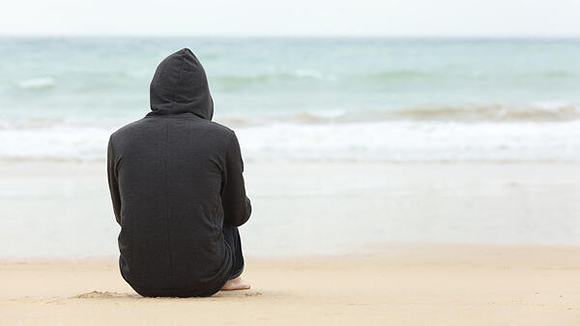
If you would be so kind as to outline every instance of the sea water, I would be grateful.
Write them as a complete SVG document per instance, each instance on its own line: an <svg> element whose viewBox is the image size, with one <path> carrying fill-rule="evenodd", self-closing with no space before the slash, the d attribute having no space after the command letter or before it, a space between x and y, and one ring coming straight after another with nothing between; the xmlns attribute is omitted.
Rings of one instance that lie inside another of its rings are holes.
<svg viewBox="0 0 580 326"><path fill-rule="evenodd" d="M365 38L91 38L0 38L0 163L10 167L0 186L0 257L80 257L117 254L116 239L119 229L114 220L107 191L104 163L109 134L126 123L142 118L149 110L149 83L160 60L183 47L190 47L205 67L215 103L215 120L236 130L247 165L247 188L255 206L251 222L242 228L244 247L249 256L340 253L354 245L403 241L420 242L578 244L580 238L578 165L580 158L580 39L399 39Z"/></svg>
<svg viewBox="0 0 580 326"><path fill-rule="evenodd" d="M104 160L108 135L118 127L144 116L149 110L149 84L158 63L169 54L184 47L192 49L206 69L215 103L215 120L231 127L238 133L246 160L371 161L421 162L458 161L552 161L575 162L580 159L580 39L409 39L353 38L94 38L2 38L0 43L0 159L97 160Z"/></svg>

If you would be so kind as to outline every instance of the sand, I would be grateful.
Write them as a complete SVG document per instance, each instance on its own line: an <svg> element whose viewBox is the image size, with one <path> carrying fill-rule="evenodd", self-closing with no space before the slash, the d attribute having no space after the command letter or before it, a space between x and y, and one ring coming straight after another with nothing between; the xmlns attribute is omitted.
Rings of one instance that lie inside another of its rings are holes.
<svg viewBox="0 0 580 326"><path fill-rule="evenodd" d="M248 189L255 206L252 218L241 230L247 261L245 277L254 287L248 291L220 293L210 298L168 299L140 298L120 277L116 262L118 226L114 221L107 190L103 162L11 162L2 162L0 192L0 325L201 325L286 325L580 325L580 246L574 246L580 238L580 166L575 164L489 164L303 163L268 163L248 162L246 172ZM441 242L468 243L489 243L485 245L432 244Z"/></svg>
<svg viewBox="0 0 580 326"><path fill-rule="evenodd" d="M119 276L115 259L23 261L5 260L0 263L0 325L134 325L199 325L205 322L211 325L510 325L580 325L580 247L566 246L529 246L392 244L366 249L377 253L334 257L274 258L248 259L244 277L253 284L252 290L220 293L208 298L141 298Z"/></svg>

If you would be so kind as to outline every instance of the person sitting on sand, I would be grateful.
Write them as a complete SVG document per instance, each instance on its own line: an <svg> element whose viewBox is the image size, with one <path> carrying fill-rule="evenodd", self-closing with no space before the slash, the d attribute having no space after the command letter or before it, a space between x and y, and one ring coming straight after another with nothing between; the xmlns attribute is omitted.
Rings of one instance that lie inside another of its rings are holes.
<svg viewBox="0 0 580 326"><path fill-rule="evenodd" d="M233 131L226 127L211 121L214 109L206 75L202 65L190 49L185 48L170 55L159 64L150 85L150 112L143 118L119 129L111 135L108 143L107 166L108 181L115 217L121 228L118 240L120 253L119 264L122 277L141 296L174 296L178 297L209 296L220 290L250 289L250 285L239 277L245 267L238 228L250 218L251 204L246 195L243 174L243 162L237 137Z"/></svg>

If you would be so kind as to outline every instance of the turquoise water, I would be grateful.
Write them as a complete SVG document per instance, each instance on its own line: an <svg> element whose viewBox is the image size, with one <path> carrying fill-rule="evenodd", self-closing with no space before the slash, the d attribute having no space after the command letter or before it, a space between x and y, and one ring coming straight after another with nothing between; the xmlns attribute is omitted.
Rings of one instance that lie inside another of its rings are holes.
<svg viewBox="0 0 580 326"><path fill-rule="evenodd" d="M119 126L143 116L148 110L148 85L157 64L167 55L183 47L190 47L205 66L216 105L216 120L239 129L251 157L258 158L270 155L312 159L315 151L324 159L437 160L452 159L501 160L576 160L580 158L571 154L580 144L569 140L576 137L580 118L580 39L362 39L238 38L75 38L9 39L0 39L0 136L21 143L16 147L7 144L0 146L0 157L14 159L102 159L107 134ZM475 148L464 158L465 145L452 145L465 135L471 144L486 142L490 127L498 138L492 143ZM413 139L408 146L412 153L398 151L380 139L401 138ZM427 139L439 139L452 147L442 149L442 155L420 156L432 148ZM506 153L486 152L486 148L525 148L537 143L540 147ZM535 139L536 134L555 134L562 136L556 143ZM352 129L363 130L364 137L358 142L352 143ZM318 140L326 147L300 151ZM514 130L525 138L524 144L510 138ZM565 148L545 155L544 148ZM263 143L261 139L276 139L276 144ZM369 145L368 139L379 139L374 147ZM291 155L283 149L293 148ZM347 148L339 145L349 141ZM301 140L291 136L301 134Z"/></svg>
<svg viewBox="0 0 580 326"><path fill-rule="evenodd" d="M114 221L107 191L104 164L108 135L119 127L148 113L149 83L157 64L169 54L183 47L191 47L205 66L216 105L216 120L236 129L246 162L267 163L246 165L248 191L255 204L254 216L242 234L248 255L313 254L337 253L354 245L392 241L578 244L577 172L580 160L580 40L394 39L58 38L32 39L0 39L0 161L17 160L9 167L21 169L3 179L0 201L5 213L0 220L0 238L4 239L0 257L77 257L115 254L118 228ZM54 171L45 175L26 160L96 161L100 164L38 165ZM464 165L424 164L436 162L478 162ZM268 164L273 161L308 162L313 164ZM329 162L348 162L353 164L323 164ZM415 163L389 165L382 162ZM510 165L503 162L527 163Z"/></svg>

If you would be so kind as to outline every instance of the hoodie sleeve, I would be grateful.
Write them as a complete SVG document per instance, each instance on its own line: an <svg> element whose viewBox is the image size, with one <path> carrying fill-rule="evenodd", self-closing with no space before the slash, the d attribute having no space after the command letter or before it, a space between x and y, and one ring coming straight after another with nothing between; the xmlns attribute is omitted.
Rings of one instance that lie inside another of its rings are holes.
<svg viewBox="0 0 580 326"><path fill-rule="evenodd" d="M232 226L239 226L243 224L249 219L251 212L251 204L250 200L246 195L245 185L243 175L244 166L241 154L239 143L235 133L232 132L232 137L229 145L226 151L225 182L222 196L222 200L225 218L225 223Z"/></svg>
<svg viewBox="0 0 580 326"><path fill-rule="evenodd" d="M107 171L109 188L113 206L113 209L117 223L120 225L121 223L121 218L120 214L121 208L121 200L119 191L118 184L116 169L116 159L114 153L112 141L112 137L110 137L108 142L107 159Z"/></svg>

